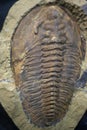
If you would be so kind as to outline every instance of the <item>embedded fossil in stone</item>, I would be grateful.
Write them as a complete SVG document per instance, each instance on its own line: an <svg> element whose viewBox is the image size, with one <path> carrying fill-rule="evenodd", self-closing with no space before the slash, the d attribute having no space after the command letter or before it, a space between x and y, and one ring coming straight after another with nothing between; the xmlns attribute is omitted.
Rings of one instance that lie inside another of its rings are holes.
<svg viewBox="0 0 87 130"><path fill-rule="evenodd" d="M11 53L12 57L12 67L14 74L15 82L19 91L20 91L20 97L22 101L23 108L27 116L31 121L33 123L39 127L44 127L52 125L57 123L57 122L62 120L65 115L67 111L77 82L80 76L81 70L81 63L85 56L85 42L84 38L81 33L80 27L77 24L64 9L56 5L44 5L35 8L22 19L17 28L13 36L12 41L12 49Z"/></svg>

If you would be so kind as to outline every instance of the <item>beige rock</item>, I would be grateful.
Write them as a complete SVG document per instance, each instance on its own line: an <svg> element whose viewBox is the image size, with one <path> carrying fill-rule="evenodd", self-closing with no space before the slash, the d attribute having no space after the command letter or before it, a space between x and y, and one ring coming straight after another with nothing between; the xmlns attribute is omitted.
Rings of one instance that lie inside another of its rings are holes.
<svg viewBox="0 0 87 130"><path fill-rule="evenodd" d="M65 1L76 4L77 5L81 6L87 3L87 1L85 0L65 0Z"/></svg>
<svg viewBox="0 0 87 130"><path fill-rule="evenodd" d="M32 9L32 8L38 4L44 4L51 1L52 2L56 0L19 0L19 1L15 3L13 7L11 8L5 21L4 26L0 34L0 49L1 47L0 54L0 101L9 115L15 123L19 128L21 130L44 130L40 128L35 127L31 124L30 124L25 115L23 111L22 106L20 101L18 91L17 93L16 88L10 63L11 59L10 53L11 45L11 38L14 31L18 24L18 23L26 13L27 12ZM73 99L69 108L69 110L64 119L55 126L49 128L43 129L45 130L74 130L75 127L86 110L87 108L87 94L86 92L87 88L83 89L81 89L76 91L74 94ZM74 3L80 5L80 6L87 2L84 1L86 0L73 0ZM83 63L82 70L85 70L87 67L87 59L85 59L85 61ZM71 0L65 0L71 2L73 1Z"/></svg>

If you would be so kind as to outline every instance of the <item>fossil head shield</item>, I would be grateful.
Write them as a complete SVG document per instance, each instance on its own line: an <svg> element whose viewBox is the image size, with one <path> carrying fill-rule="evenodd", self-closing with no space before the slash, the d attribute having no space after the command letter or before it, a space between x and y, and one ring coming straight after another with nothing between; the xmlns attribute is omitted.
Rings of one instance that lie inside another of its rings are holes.
<svg viewBox="0 0 87 130"><path fill-rule="evenodd" d="M75 21L71 16L71 14L63 8L56 5L49 5L51 4L47 5L38 6L33 9L25 16L23 18L20 22L13 35L12 40L12 47L11 52L12 62L11 62L14 75L15 81L17 88L20 93L20 98L22 102L23 108L27 117L28 117L31 122L39 127L45 127L53 125L62 120L66 113L68 109L74 90L74 88L75 84L79 77L81 72L81 63L85 56L85 45L84 40L81 39L81 33L80 28Z"/></svg>

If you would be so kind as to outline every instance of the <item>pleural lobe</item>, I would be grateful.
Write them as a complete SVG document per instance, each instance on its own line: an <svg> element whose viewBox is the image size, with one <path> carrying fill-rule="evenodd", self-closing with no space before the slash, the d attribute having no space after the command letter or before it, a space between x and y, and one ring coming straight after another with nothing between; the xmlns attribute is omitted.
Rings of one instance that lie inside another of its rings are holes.
<svg viewBox="0 0 87 130"><path fill-rule="evenodd" d="M20 97L22 101L23 108L27 116L31 121L33 123L39 127L44 127L56 124L58 121L62 120L66 113L72 97L74 89L74 86L76 82L80 75L80 72L81 68L80 68L83 57L83 53L81 48L82 44L81 38L80 35L80 30L78 26L75 21L73 21L67 13L59 7L55 5L48 5L46 6L36 7L36 8L26 15L20 23L14 34L12 41L12 66L16 83L20 92Z"/></svg>

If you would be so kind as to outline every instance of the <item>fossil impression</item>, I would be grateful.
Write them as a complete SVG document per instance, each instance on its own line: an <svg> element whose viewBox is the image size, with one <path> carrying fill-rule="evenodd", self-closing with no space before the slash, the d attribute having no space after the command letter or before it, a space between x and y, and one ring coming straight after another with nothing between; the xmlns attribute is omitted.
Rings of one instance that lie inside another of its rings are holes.
<svg viewBox="0 0 87 130"><path fill-rule="evenodd" d="M58 122L62 120L66 113L68 109L75 87L75 85L80 76L81 70L81 64L83 59L84 61L85 53L85 42L81 36L81 33L80 28L75 21L71 16L71 14L67 11L56 5L42 5L44 6L39 6L31 10L20 22L18 26L13 35L12 42L12 48L11 52L12 60L12 69L13 69L16 86L20 93L20 98L22 102L23 108L25 112L27 117L29 118L31 122L39 127L44 127L54 125Z"/></svg>

